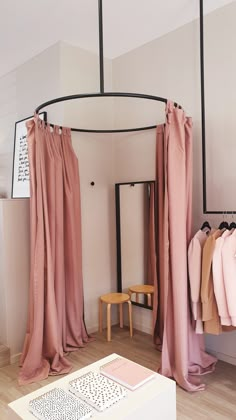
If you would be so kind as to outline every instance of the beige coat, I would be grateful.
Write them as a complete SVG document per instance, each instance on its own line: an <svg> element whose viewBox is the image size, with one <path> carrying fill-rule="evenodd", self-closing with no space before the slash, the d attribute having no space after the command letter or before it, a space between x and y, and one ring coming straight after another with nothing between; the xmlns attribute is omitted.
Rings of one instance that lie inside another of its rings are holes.
<svg viewBox="0 0 236 420"><path fill-rule="evenodd" d="M202 312L202 320L206 322L204 322L204 332L218 335L222 332L222 328L220 322L217 305L214 293L213 279L212 270L212 261L215 245L216 239L222 235L222 231L218 229L210 234L204 245L203 249L202 258L202 273L201 290Z"/></svg>

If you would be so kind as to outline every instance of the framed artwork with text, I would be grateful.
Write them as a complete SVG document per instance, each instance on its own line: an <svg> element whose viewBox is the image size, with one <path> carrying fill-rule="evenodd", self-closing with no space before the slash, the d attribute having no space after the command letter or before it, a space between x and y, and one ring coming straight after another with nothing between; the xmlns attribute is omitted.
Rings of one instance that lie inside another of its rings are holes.
<svg viewBox="0 0 236 420"><path fill-rule="evenodd" d="M32 119L34 117L32 116L16 122L15 125L14 148L13 159L12 186L12 198L30 198L30 186L29 163L28 156L27 133L26 122ZM40 118L45 121L47 120L47 112L43 112L39 114Z"/></svg>

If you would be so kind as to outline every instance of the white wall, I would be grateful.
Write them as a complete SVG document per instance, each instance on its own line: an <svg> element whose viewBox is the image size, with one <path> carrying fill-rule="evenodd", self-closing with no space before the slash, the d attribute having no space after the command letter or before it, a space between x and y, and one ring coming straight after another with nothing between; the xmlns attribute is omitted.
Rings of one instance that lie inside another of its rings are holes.
<svg viewBox="0 0 236 420"><path fill-rule="evenodd" d="M43 102L59 95L60 89L60 43L57 43L15 70L0 79L0 174L0 192L9 197L11 196L12 174L13 149L14 145L14 134L15 122L32 115L36 107ZM53 118L55 114L62 117L61 106L57 106L49 111L48 118Z"/></svg>
<svg viewBox="0 0 236 420"><path fill-rule="evenodd" d="M13 154L14 130L14 124L17 119L17 111L16 88L16 72L12 72L1 78L0 79L0 194L3 196L10 196L11 186L11 173Z"/></svg>
<svg viewBox="0 0 236 420"><path fill-rule="evenodd" d="M22 350L27 320L28 299L29 289L29 201L25 199L9 200L11 199L0 199L0 234L1 240L0 293L1 297L0 318L0 342L10 347L11 355L11 360L15 361L15 356L19 354Z"/></svg>
<svg viewBox="0 0 236 420"><path fill-rule="evenodd" d="M3 209L1 205L0 208L0 242L1 246L0 250L0 343L5 343L7 342L7 338L6 317L6 309L5 286L4 271L3 267L4 261L3 244L4 244L3 223Z"/></svg>
<svg viewBox="0 0 236 420"><path fill-rule="evenodd" d="M174 100L183 106L189 115L193 116L194 128L194 161L193 232L198 229L206 218L202 211L202 178L201 155L201 135L199 49L199 22L195 21L183 27L118 58L113 61L113 90L118 91L125 91L146 93L164 97ZM230 47L234 51L233 44L236 38L236 28L234 23L236 15L236 1L229 5L212 13L205 18L206 46L206 112L208 149L218 151L218 158L217 171L212 171L214 164L208 165L208 185L211 190L211 201L217 196L221 199L227 195L232 195L232 181L224 183L224 196L218 188L215 176L216 172L222 177L224 172L224 163L228 161L235 162L235 153L230 160L231 147L225 142L229 137L231 142L235 132L234 102L235 98L235 72L226 71L227 67L228 54L230 54L229 63L234 60L234 69L236 65L236 55L229 51ZM115 178L117 182L137 180L155 179L155 131L129 135L117 135L114 145L114 151L116 170ZM145 125L164 122L165 117L163 104L153 102L147 103L130 99L128 104L121 101L115 102L115 125L120 126ZM236 360L236 333L232 332L219 337L208 336L206 339L207 347L212 351L225 354L229 361ZM148 311L135 308L134 319L140 326L140 318L144 319L145 328L151 329L152 321L152 314ZM222 217L216 216L211 216L207 219L217 226ZM225 89L228 94L231 89L227 104L225 92L222 102L220 94ZM220 123L222 127L219 136L214 127L220 128ZM216 65L216 51L218 51L218 60ZM224 48L224 41L230 45ZM223 37L230 34L230 39ZM221 80L222 87L218 86ZM224 160L219 159L223 156Z"/></svg>

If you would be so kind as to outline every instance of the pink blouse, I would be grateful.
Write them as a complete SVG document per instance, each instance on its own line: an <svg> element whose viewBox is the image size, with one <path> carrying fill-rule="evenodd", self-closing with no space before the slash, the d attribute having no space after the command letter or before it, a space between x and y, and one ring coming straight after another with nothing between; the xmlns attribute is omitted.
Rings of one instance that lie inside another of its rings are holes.
<svg viewBox="0 0 236 420"><path fill-rule="evenodd" d="M227 300L224 281L223 264L222 259L222 249L224 245L225 239L231 235L231 231L225 230L222 235L218 238L216 240L214 252L213 254L212 265L213 278L214 292L217 304L219 316L220 316L221 325L231 326L231 320L228 309Z"/></svg>
<svg viewBox="0 0 236 420"><path fill-rule="evenodd" d="M232 325L236 327L236 229L230 236L225 238L224 243L222 249L223 273L224 283L227 301L228 311L231 318Z"/></svg>

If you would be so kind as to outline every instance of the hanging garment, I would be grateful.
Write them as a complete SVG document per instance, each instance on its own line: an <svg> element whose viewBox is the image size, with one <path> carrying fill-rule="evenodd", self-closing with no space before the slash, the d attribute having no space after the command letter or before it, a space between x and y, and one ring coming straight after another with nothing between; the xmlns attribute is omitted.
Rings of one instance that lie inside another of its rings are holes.
<svg viewBox="0 0 236 420"><path fill-rule="evenodd" d="M212 268L213 280L214 292L218 310L221 325L230 326L231 324L231 320L229 314L226 295L225 287L223 270L222 251L224 244L225 239L231 235L231 231L226 229L220 237L216 239L212 262Z"/></svg>
<svg viewBox="0 0 236 420"><path fill-rule="evenodd" d="M223 274L225 290L226 294L228 311L231 319L232 326L236 327L236 229L232 234L225 239L222 249Z"/></svg>
<svg viewBox="0 0 236 420"><path fill-rule="evenodd" d="M29 153L31 198L30 199L31 247L31 260L28 326L21 361L22 367L19 374L20 385L44 379L50 374L63 374L70 371L71 365L64 356L64 351L75 350L89 340L83 320L83 290L81 252L81 223L78 160L72 149L70 130L64 128L60 135L57 126L51 134L50 127L45 125L39 118L27 122L27 136Z"/></svg>
<svg viewBox="0 0 236 420"><path fill-rule="evenodd" d="M166 124L157 128L157 170L158 206L158 241L159 289L159 309L161 305L161 325L158 318L159 310L157 314L154 333L154 340L158 343L163 335L162 350L161 373L166 376L174 378L180 386L189 391L195 391L204 389L204 384L197 384L193 375L199 375L211 372L214 368L216 359L203 351L204 345L202 338L195 333L191 325L188 297L187 262L187 248L190 240L191 226L191 204L192 166L191 162L192 148L192 123L191 118L187 118L183 110L174 107L173 102L168 102ZM161 330L163 324L163 333Z"/></svg>
<svg viewBox="0 0 236 420"><path fill-rule="evenodd" d="M210 229L201 230L201 228L194 236L190 242L188 249L188 264L189 276L191 299L191 303L193 319L196 321L196 333L203 333L202 314L202 306L200 294L201 290L202 261L202 250L205 243L209 235Z"/></svg>
<svg viewBox="0 0 236 420"><path fill-rule="evenodd" d="M202 261L202 277L201 290L202 312L202 320L206 322L204 322L204 332L218 335L222 332L222 328L220 322L214 291L212 271L212 261L215 245L216 239L220 237L223 232L219 229L211 233L207 239L203 248Z"/></svg>

